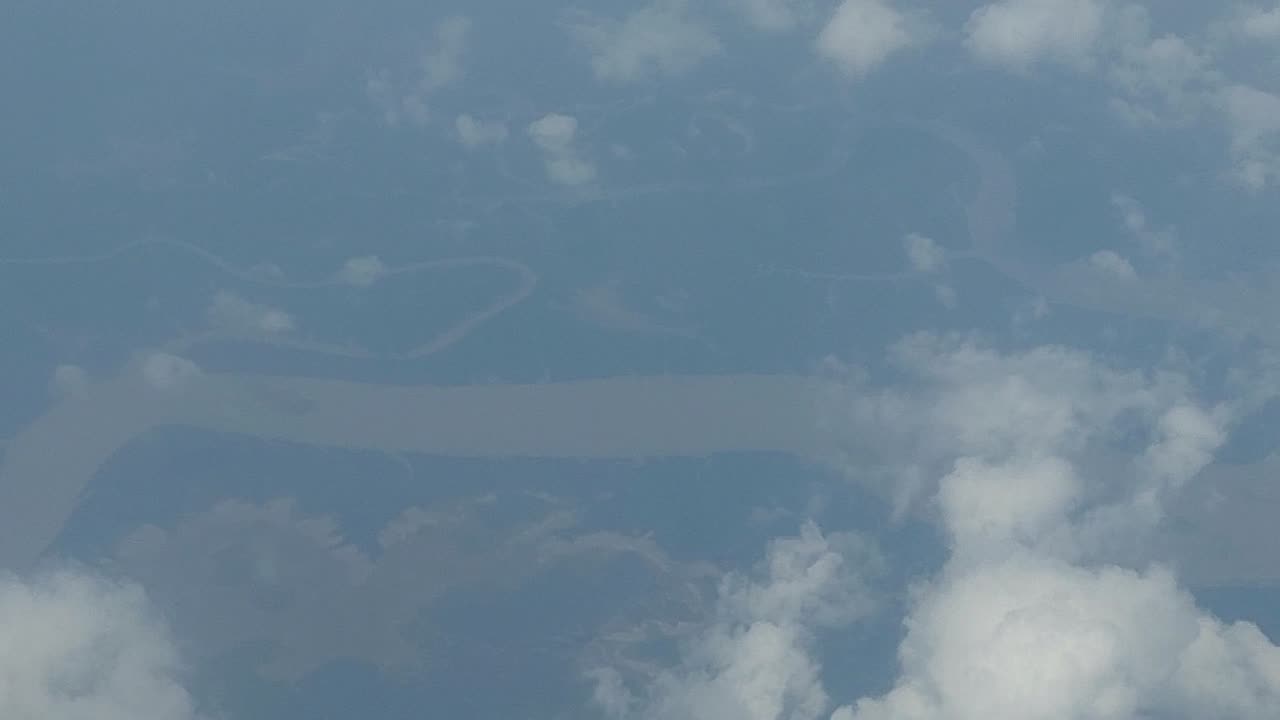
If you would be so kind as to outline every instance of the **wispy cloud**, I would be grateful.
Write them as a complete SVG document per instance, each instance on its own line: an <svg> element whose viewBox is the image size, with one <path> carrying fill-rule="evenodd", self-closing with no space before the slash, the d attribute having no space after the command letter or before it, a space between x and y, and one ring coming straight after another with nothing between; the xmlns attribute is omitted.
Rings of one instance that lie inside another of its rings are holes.
<svg viewBox="0 0 1280 720"><path fill-rule="evenodd" d="M382 69L370 76L366 83L366 92L380 112L385 123L393 127L402 125L425 126L432 120L431 99L435 93L458 82L463 76L463 60L471 27L470 19L460 16L451 16L439 21L435 26L431 40L419 57L417 66L407 80L400 80L394 72Z"/></svg>

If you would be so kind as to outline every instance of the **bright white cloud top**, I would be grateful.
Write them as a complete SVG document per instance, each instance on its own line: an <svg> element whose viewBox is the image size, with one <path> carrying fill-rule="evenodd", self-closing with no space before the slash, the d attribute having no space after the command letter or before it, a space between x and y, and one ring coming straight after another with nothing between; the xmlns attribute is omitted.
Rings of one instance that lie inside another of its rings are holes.
<svg viewBox="0 0 1280 720"><path fill-rule="evenodd" d="M160 720L194 720L202 716L182 682L186 671L172 638L139 586L118 583L76 571L66 570L42 574L28 582L10 575L0 577L0 716L17 720L126 720L145 717Z"/></svg>

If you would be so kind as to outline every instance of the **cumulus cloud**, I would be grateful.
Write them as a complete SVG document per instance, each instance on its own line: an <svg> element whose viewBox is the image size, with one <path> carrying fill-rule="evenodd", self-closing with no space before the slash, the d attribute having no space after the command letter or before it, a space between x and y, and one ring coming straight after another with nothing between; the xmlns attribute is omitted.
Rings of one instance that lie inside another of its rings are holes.
<svg viewBox="0 0 1280 720"><path fill-rule="evenodd" d="M974 11L965 26L967 48L980 60L1022 71L1042 62L1050 61L1082 66L1091 62L1093 51L1103 31L1105 3L1101 0L1002 0L981 7Z"/></svg>
<svg viewBox="0 0 1280 720"><path fill-rule="evenodd" d="M0 717L16 720L133 720L140 717L161 720L187 720L199 717L195 702L182 684L183 664L166 628L158 620L141 588L73 571L59 571L27 580L0 575Z"/></svg>
<svg viewBox="0 0 1280 720"><path fill-rule="evenodd" d="M596 171L593 162L583 158L577 149L575 141L579 122L572 116L555 113L550 113L531 123L527 129L528 135L543 153L544 166L548 179L559 184L570 186L584 185L595 179Z"/></svg>
<svg viewBox="0 0 1280 720"><path fill-rule="evenodd" d="M621 20L605 19L583 15L569 23L569 29L591 54L591 65L595 75L600 80L613 83L625 83L657 76L679 75L693 68L722 51L720 40L701 22L690 16L684 0L657 0L634 11Z"/></svg>
<svg viewBox="0 0 1280 720"><path fill-rule="evenodd" d="M549 153L563 152L572 149L572 144L576 135L578 123L575 117L554 113L550 113L531 123L528 128L528 134L538 147Z"/></svg>
<svg viewBox="0 0 1280 720"><path fill-rule="evenodd" d="M203 375L201 369L191 360L167 353L155 352L146 355L141 362L140 369L143 381L153 389L164 391L180 388L190 381Z"/></svg>
<svg viewBox="0 0 1280 720"><path fill-rule="evenodd" d="M932 239L912 232L904 238L903 243L908 259L913 269L922 273L933 273L941 269L947 260L944 249Z"/></svg>
<svg viewBox="0 0 1280 720"><path fill-rule="evenodd" d="M1237 84L1226 87L1221 94L1221 104L1227 119L1227 125L1230 136L1230 150L1234 163L1233 172L1237 180L1250 190L1257 191L1280 179L1280 96L1250 86Z"/></svg>
<svg viewBox="0 0 1280 720"><path fill-rule="evenodd" d="M231 332L273 334L291 332L296 326L290 314L280 309L252 302L230 291L220 291L215 294L207 311L207 315L211 324L220 329Z"/></svg>
<svg viewBox="0 0 1280 720"><path fill-rule="evenodd" d="M1271 9L1254 6L1247 6L1242 8L1234 19L1234 27L1241 37L1257 41L1271 41L1280 40L1280 4Z"/></svg>
<svg viewBox="0 0 1280 720"><path fill-rule="evenodd" d="M1111 277L1126 280L1136 278L1136 273L1131 263L1113 250L1102 250L1091 255L1089 259L1090 266L1098 272Z"/></svg>
<svg viewBox="0 0 1280 720"><path fill-rule="evenodd" d="M721 584L719 604L712 622L686 646L680 665L659 671L634 691L619 671L609 667L594 668L588 673L595 682L594 703L612 719L680 718L774 720L816 720L830 709L812 644L814 630L845 625L867 615L875 606L867 585L868 575L879 567L876 551L855 536L843 534L824 535L814 524L807 522L799 536L774 540L754 579L731 573Z"/></svg>
<svg viewBox="0 0 1280 720"><path fill-rule="evenodd" d="M469 19L458 15L441 19L435 26L431 42L421 55L412 77L407 81L401 81L385 70L371 75L366 84L366 92L381 112L385 123L392 127L404 124L423 126L430 122L431 114L429 103L432 95L438 91L456 83L463 75L462 62L471 26Z"/></svg>
<svg viewBox="0 0 1280 720"><path fill-rule="evenodd" d="M938 576L914 592L899 653L900 676L884 696L861 699L834 712L832 720L1116 719L1155 717L1190 720L1203 717L1268 718L1280 711L1280 651L1251 623L1222 623L1201 611L1167 568L1133 560L1126 549L1160 522L1166 502L1205 467L1225 439L1230 410L1198 405L1186 381L1169 372L1139 374L1112 370L1086 354L1052 347L1009 356L976 347L971 341L921 335L908 340L895 351L899 363L925 382L920 399L878 397L868 420L892 418L924 440L912 450L939 457L940 476L931 499L950 546L950 558ZM1113 476L1093 477L1098 468L1085 462L1092 452L1133 431L1137 422L1145 448Z"/></svg>
<svg viewBox="0 0 1280 720"><path fill-rule="evenodd" d="M459 140L464 147L471 149L487 146L500 144L505 141L508 135L507 127L502 121L496 120L488 121L476 118L468 114L460 114L455 120L455 131Z"/></svg>
<svg viewBox="0 0 1280 720"><path fill-rule="evenodd" d="M831 61L850 76L862 77L876 69L892 55L924 40L928 31L923 21L899 11L885 0L843 0L816 38L816 49L819 55Z"/></svg>
<svg viewBox="0 0 1280 720"><path fill-rule="evenodd" d="M371 256L352 257L344 263L338 274L339 281L349 285L360 287L368 287L386 275L388 269L378 256Z"/></svg>
<svg viewBox="0 0 1280 720"><path fill-rule="evenodd" d="M1263 720L1280 712L1280 652L1252 624L1225 624L1203 615L1167 571L1155 569L1139 572L1113 567L1086 569L1030 553L1021 553L970 568L953 567L928 590L912 612L908 633L900 649L903 673L894 689L882 698L864 700L835 713L832 720L1063 720L1067 719L1116 720L1151 717L1185 720L1213 717Z"/></svg>

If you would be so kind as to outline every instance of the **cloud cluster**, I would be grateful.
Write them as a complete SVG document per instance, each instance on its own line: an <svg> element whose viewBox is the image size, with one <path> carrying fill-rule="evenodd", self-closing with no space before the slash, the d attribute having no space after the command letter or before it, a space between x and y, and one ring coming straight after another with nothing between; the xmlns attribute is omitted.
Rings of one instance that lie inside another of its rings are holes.
<svg viewBox="0 0 1280 720"><path fill-rule="evenodd" d="M155 612L139 587L64 569L28 580L0 575L0 716L10 720L133 720L140 717L161 720L190 720L199 717L195 702L182 684L183 665L165 627L155 619Z"/></svg>
<svg viewBox="0 0 1280 720"><path fill-rule="evenodd" d="M694 14L689 0L653 0L620 19L605 19L584 13L567 23L568 29L590 53L592 69L598 80L616 84L683 74L724 53L724 44L706 19ZM902 11L893 0L842 0L824 21L813 40L813 50L852 78L862 78L877 68L891 56L907 48L922 44L933 36L932 27L922 13ZM821 5L810 0L724 0L730 8L756 30L776 34L809 27L823 18Z"/></svg>
<svg viewBox="0 0 1280 720"><path fill-rule="evenodd" d="M646 679L637 691L630 688L621 673L610 667L595 667L588 673L595 682L594 704L608 716L617 720L680 719L816 720L829 709L829 701L812 648L814 631L848 624L869 614L875 605L866 580L878 567L878 554L858 537L844 534L825 535L812 523L804 525L799 536L774 540L754 579L731 573L720 587L720 603L712 622L685 646L680 664Z"/></svg>
<svg viewBox="0 0 1280 720"><path fill-rule="evenodd" d="M950 558L937 578L915 590L899 655L901 673L891 691L838 709L833 720L936 720L1196 718L1269 718L1280 714L1280 650L1249 623L1224 624L1200 611L1169 569L1143 561L1143 540L1162 519L1165 505L1208 463L1225 438L1229 410L1197 404L1185 381L1169 373L1136 374L1110 369L1086 354L1052 347L1008 356L953 337L916 336L897 348L898 363L920 381L921 391L878 395L867 419L881 418L923 439L912 450L937 462L914 468L919 476L941 475L929 492L931 507L949 538ZM1108 471L1086 460L1108 450L1132 455Z"/></svg>
<svg viewBox="0 0 1280 720"><path fill-rule="evenodd" d="M1232 179L1251 191L1263 190L1280 178L1280 98L1271 90L1233 79L1214 59L1233 44L1265 42L1280 24L1280 12L1253 7L1236 10L1215 27L1228 27L1227 33L1207 31L1197 38L1153 31L1151 15L1143 5L1117 0L1001 0L983 5L972 13L964 28L966 46L978 61L1022 73L1046 64L1097 74L1109 89L1109 104L1121 118L1137 126L1187 126L1211 119L1228 137Z"/></svg>
<svg viewBox="0 0 1280 720"><path fill-rule="evenodd" d="M545 171L548 179L558 184L569 186L577 186L589 183L595 179L596 171L594 164L582 156L577 147L576 141L578 122L575 117L556 113L550 113L529 124L527 131L529 137L543 154Z"/></svg>

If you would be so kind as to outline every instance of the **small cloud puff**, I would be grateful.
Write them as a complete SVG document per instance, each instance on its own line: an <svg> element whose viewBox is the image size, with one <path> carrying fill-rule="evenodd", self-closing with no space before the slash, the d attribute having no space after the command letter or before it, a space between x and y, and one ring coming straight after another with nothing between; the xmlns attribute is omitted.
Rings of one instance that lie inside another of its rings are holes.
<svg viewBox="0 0 1280 720"><path fill-rule="evenodd" d="M940 245L930 238L914 233L905 236L903 243L909 262L915 271L923 273L933 273L939 270L945 265L946 259L945 251Z"/></svg>
<svg viewBox="0 0 1280 720"><path fill-rule="evenodd" d="M1131 263L1114 251L1108 250L1103 250L1094 253L1089 259L1090 266L1101 273L1120 279L1128 280L1136 277L1136 273Z"/></svg>
<svg viewBox="0 0 1280 720"><path fill-rule="evenodd" d="M498 121L487 121L475 118L468 114L460 114L455 120L455 131L461 144L468 149L473 149L485 146L498 145L505 141L508 135L508 131L505 123Z"/></svg>
<svg viewBox="0 0 1280 720"><path fill-rule="evenodd" d="M145 383L153 389L164 391L175 389L202 375L201 369L193 362L185 358L163 352L149 353L141 362L141 374Z"/></svg>
<svg viewBox="0 0 1280 720"><path fill-rule="evenodd" d="M295 323L291 315L279 309L251 302L240 296L229 291L219 291L215 295L207 312L210 322L217 328L234 332L274 334L291 332L295 327Z"/></svg>
<svg viewBox="0 0 1280 720"><path fill-rule="evenodd" d="M360 287L366 287L378 281L387 273L388 269L378 256L372 255L352 258L346 261L338 274L339 281L349 285Z"/></svg>
<svg viewBox="0 0 1280 720"><path fill-rule="evenodd" d="M819 55L831 61L852 78L860 78L872 72L892 55L927 39L929 32L927 24L918 18L903 13L884 0L843 0L816 39L816 49Z"/></svg>
<svg viewBox="0 0 1280 720"><path fill-rule="evenodd" d="M575 143L579 121L572 116L555 113L550 113L531 123L527 129L528 136L543 151L545 171L549 179L561 185L572 186L584 185L595 179L596 172L594 164L580 156Z"/></svg>

